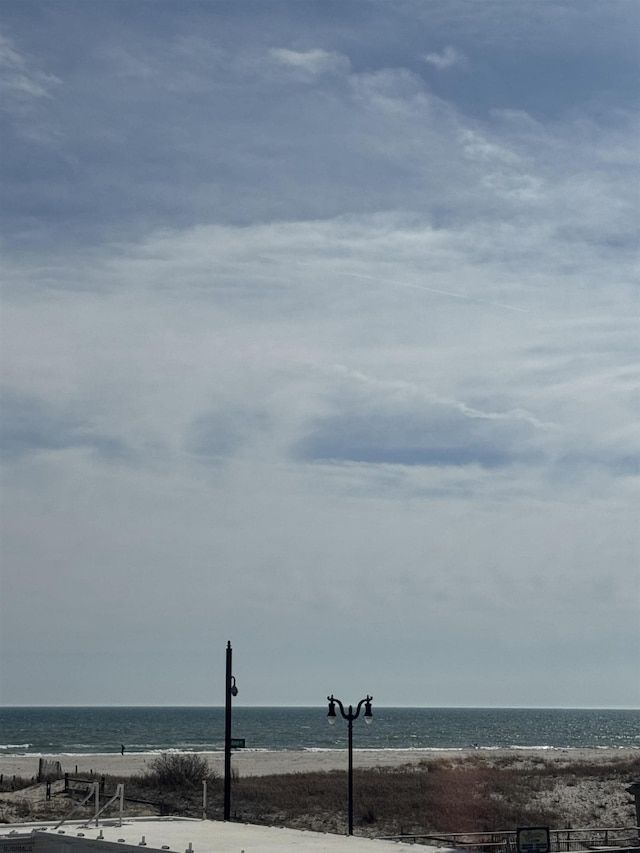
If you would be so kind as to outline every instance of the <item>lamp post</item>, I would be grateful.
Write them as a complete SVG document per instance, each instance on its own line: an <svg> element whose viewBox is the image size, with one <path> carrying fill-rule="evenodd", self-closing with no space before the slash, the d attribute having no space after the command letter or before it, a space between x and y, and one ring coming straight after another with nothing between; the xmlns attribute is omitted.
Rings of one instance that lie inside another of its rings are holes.
<svg viewBox="0 0 640 853"><path fill-rule="evenodd" d="M365 705L364 720L369 725L373 720L373 716L371 706L372 696L367 695L365 699L360 700L355 711L353 710L353 706L349 705L348 711L345 712L343 703L332 695L328 697L329 707L327 718L330 725L334 725L336 718L336 703L339 707L341 715L348 723L348 835L353 835L353 721L358 718L362 705Z"/></svg>
<svg viewBox="0 0 640 853"><path fill-rule="evenodd" d="M224 813L223 817L225 821L230 821L231 791L231 741L232 697L237 696L238 690L232 672L232 650L230 641L228 641L226 652L226 686L225 695L226 699L225 710L225 744L224 767Z"/></svg>

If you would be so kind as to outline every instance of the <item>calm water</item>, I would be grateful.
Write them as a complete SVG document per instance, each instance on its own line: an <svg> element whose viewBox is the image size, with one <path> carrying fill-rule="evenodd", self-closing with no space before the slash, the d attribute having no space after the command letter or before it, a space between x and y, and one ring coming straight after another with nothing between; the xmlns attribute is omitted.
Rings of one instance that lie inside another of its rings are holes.
<svg viewBox="0 0 640 853"><path fill-rule="evenodd" d="M354 748L397 749L463 749L476 745L480 748L517 747L523 748L640 747L640 712L635 710L582 710L430 708L378 708L374 706L374 723L367 727L361 718L354 723ZM224 708L140 708L8 708L0 709L0 754L97 753L119 752L122 743L128 752L149 752L165 750L218 751L224 748ZM339 718L334 727L327 725L326 708L247 708L239 706L233 708L233 738L245 738L247 749L274 750L313 750L346 747L347 723Z"/></svg>

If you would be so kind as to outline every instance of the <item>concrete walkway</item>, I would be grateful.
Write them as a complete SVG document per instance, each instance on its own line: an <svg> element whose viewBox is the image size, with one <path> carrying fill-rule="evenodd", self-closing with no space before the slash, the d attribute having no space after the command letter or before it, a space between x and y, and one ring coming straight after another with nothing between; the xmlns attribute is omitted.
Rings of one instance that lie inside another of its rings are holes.
<svg viewBox="0 0 640 853"><path fill-rule="evenodd" d="M377 840L246 824L176 818L140 818L124 820L122 826L111 820L100 824L98 828L79 822L66 823L58 830L53 829L56 823L33 825L8 824L0 827L0 851L25 849L24 842L29 840L28 848L35 853L44 851L85 850L95 851L96 847L130 851L142 853L141 848L162 853L259 853L340 853L401 853L408 847L397 842ZM446 853L440 847L438 853Z"/></svg>

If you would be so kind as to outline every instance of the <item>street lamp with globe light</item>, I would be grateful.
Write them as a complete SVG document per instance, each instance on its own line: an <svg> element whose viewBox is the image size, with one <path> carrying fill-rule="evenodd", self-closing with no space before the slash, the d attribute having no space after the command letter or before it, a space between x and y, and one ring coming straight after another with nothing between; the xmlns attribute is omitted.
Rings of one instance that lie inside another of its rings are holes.
<svg viewBox="0 0 640 853"><path fill-rule="evenodd" d="M332 695L328 697L329 707L327 718L329 724L333 725L336 720L336 704L338 705L342 717L348 721L348 835L353 835L353 721L358 718L361 708L365 706L364 718L366 724L371 724L373 720L371 704L373 696L368 695L358 703L355 713L351 704L346 712L343 703Z"/></svg>

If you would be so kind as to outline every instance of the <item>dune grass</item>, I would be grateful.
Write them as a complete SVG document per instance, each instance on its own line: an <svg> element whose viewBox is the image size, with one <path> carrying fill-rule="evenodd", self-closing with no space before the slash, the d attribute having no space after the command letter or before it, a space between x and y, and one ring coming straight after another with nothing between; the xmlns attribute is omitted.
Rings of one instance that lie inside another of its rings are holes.
<svg viewBox="0 0 640 853"><path fill-rule="evenodd" d="M508 757L495 760L479 755L457 760L437 759L406 767L354 770L354 822L357 835L391 835L514 830L519 826L540 825L558 828L581 824L565 802L545 794L558 788L577 787L586 782L623 791L626 784L640 776L640 757L599 763L569 761L565 764L536 757L532 760ZM345 771L324 771L311 773L234 778L232 786L232 818L239 821L343 833L347 822L347 775ZM220 818L222 810L223 782L210 776L208 780L208 815ZM193 815L201 814L201 802L195 792L191 800L182 798L183 805ZM594 827L607 819L607 811L599 812L596 802L588 823ZM165 796L175 796L175 790L163 792ZM634 821L629 807L629 825ZM152 775L147 775L146 783L152 783Z"/></svg>
<svg viewBox="0 0 640 853"><path fill-rule="evenodd" d="M550 761L538 756L489 758L475 755L457 759L435 759L411 766L354 770L354 822L356 834L373 836L511 831L520 826L540 825L552 828L610 826L612 810L607 810L607 798L615 796L623 803L616 826L632 826L636 818L629 796L624 794L625 787L640 776L640 756L598 763L575 761ZM324 771L308 773L234 778L232 782L232 819L238 821L344 834L347 823L347 771ZM222 820L223 802L223 782L200 755L170 754L155 758L144 773L129 777L105 777L105 795L123 781L127 797L148 802L126 802L127 815L167 813L202 817L202 780L207 779L207 817ZM16 799L14 810L0 798L0 804L14 819L36 819L45 812L63 814L71 809L62 790L46 805L35 796L17 802L23 791L7 795ZM582 798L590 799L590 810L575 811Z"/></svg>

